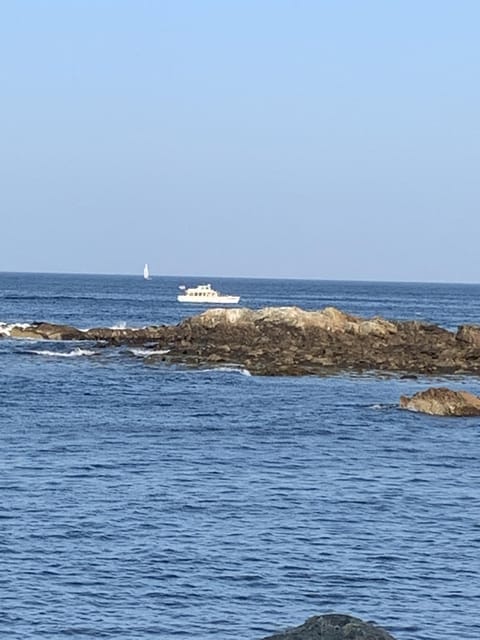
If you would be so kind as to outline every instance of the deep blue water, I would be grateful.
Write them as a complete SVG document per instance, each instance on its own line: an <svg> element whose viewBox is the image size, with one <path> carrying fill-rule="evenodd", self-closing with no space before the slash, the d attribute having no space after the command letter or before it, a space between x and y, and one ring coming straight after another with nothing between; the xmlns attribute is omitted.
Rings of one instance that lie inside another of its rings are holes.
<svg viewBox="0 0 480 640"><path fill-rule="evenodd" d="M355 376L258 378L237 370L190 371L150 363L130 349L102 349L90 344L51 343L2 339L0 345L2 391L0 405L1 504L0 509L0 636L7 638L65 640L69 638L255 640L321 612L345 612L378 622L400 640L478 640L480 636L480 422L475 419L440 419L397 410L398 397L439 383L480 393L478 378L404 380L398 377ZM171 323L201 310L176 303L177 285L201 282L197 279L88 276L12 274L0 274L0 322L63 321L80 327ZM480 286L214 279L211 284L229 293L240 293L244 306L293 305L311 309L332 305L357 315L430 320L452 329L464 322L480 323Z"/></svg>

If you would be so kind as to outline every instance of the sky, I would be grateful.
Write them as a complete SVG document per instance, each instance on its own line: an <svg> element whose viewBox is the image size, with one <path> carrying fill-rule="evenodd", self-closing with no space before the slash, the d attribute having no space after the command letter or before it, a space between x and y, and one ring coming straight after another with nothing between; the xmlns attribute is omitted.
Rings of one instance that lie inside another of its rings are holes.
<svg viewBox="0 0 480 640"><path fill-rule="evenodd" d="M136 274L148 261L152 275L184 275L446 282L480 282L480 38L480 2L474 0L70 0L22 0L0 4L0 271Z"/></svg>

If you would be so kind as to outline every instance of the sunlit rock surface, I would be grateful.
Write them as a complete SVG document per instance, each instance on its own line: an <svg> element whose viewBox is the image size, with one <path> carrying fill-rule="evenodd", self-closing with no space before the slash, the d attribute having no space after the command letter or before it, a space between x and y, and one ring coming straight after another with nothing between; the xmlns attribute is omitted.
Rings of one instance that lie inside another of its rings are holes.
<svg viewBox="0 0 480 640"><path fill-rule="evenodd" d="M440 388L431 388L418 393L411 397L403 396L400 399L400 406L405 409L418 412L441 416L480 416L480 397L468 392L462 391L455 391L442 387Z"/></svg>

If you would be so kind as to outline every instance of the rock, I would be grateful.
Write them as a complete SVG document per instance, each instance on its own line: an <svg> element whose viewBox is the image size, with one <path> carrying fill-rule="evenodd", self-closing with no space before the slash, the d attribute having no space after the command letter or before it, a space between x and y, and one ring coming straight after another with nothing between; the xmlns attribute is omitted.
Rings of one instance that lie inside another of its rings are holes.
<svg viewBox="0 0 480 640"><path fill-rule="evenodd" d="M144 344L153 340L159 340L164 337L165 327L144 327L136 328L132 327L126 328L107 328L97 327L88 329L84 333L84 339L91 340L109 340L116 343L125 343L129 344L140 343Z"/></svg>
<svg viewBox="0 0 480 640"><path fill-rule="evenodd" d="M325 614L327 615L315 616L310 618L302 625L265 638L262 640L394 640L393 636L381 628L373 624L349 615L337 614Z"/></svg>
<svg viewBox="0 0 480 640"><path fill-rule="evenodd" d="M85 336L83 332L69 325L60 325L43 322L39 322L28 325L16 325L10 330L10 338L30 339L65 340L84 340Z"/></svg>
<svg viewBox="0 0 480 640"><path fill-rule="evenodd" d="M111 328L99 327L81 331L73 327L43 323L16 326L11 329L10 337L104 341L110 345L143 345L153 343L156 350L169 349L168 362L175 364L203 364L216 361L219 365L233 363L248 368L253 375L323 375L345 371L365 372L370 371L397 373L401 375L466 373L480 375L480 327L466 325L454 333L435 325L416 321L392 321L381 318L363 319L331 307L315 311L306 311L296 307L268 307L263 309L255 310L245 308L211 309L199 315L187 318L177 325L134 328Z"/></svg>
<svg viewBox="0 0 480 640"><path fill-rule="evenodd" d="M10 338L19 339L34 339L38 340L40 339L44 339L44 336L40 335L34 328L28 327L19 326L15 326L9 331L8 335Z"/></svg>
<svg viewBox="0 0 480 640"><path fill-rule="evenodd" d="M408 410L441 416L476 416L480 415L480 397L465 391L455 391L443 387L439 388L431 388L418 393L411 397L401 396L400 401L400 407Z"/></svg>
<svg viewBox="0 0 480 640"><path fill-rule="evenodd" d="M464 342L473 346L474 347L480 347L480 326L472 325L463 325L458 328L456 335L456 339L461 342Z"/></svg>
<svg viewBox="0 0 480 640"><path fill-rule="evenodd" d="M333 332L347 332L355 334L366 334L385 335L398 332L395 324L381 318L366 320L352 316L332 307L327 307L319 311L306 311L296 307L268 307L260 310L252 310L243 308L229 309L220 308L208 310L198 316L188 319L182 323L189 326L197 324L210 329L223 325L265 325L269 324L286 325L295 328L318 328Z"/></svg>

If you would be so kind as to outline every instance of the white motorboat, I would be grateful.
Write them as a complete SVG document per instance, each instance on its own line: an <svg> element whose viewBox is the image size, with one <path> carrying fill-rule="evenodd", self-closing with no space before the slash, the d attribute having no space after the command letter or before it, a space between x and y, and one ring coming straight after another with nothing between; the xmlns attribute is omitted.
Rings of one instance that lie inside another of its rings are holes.
<svg viewBox="0 0 480 640"><path fill-rule="evenodd" d="M224 295L213 289L209 283L205 285L199 285L196 287L188 288L182 285L179 288L184 292L176 297L179 302L194 303L233 304L239 303L240 296Z"/></svg>

